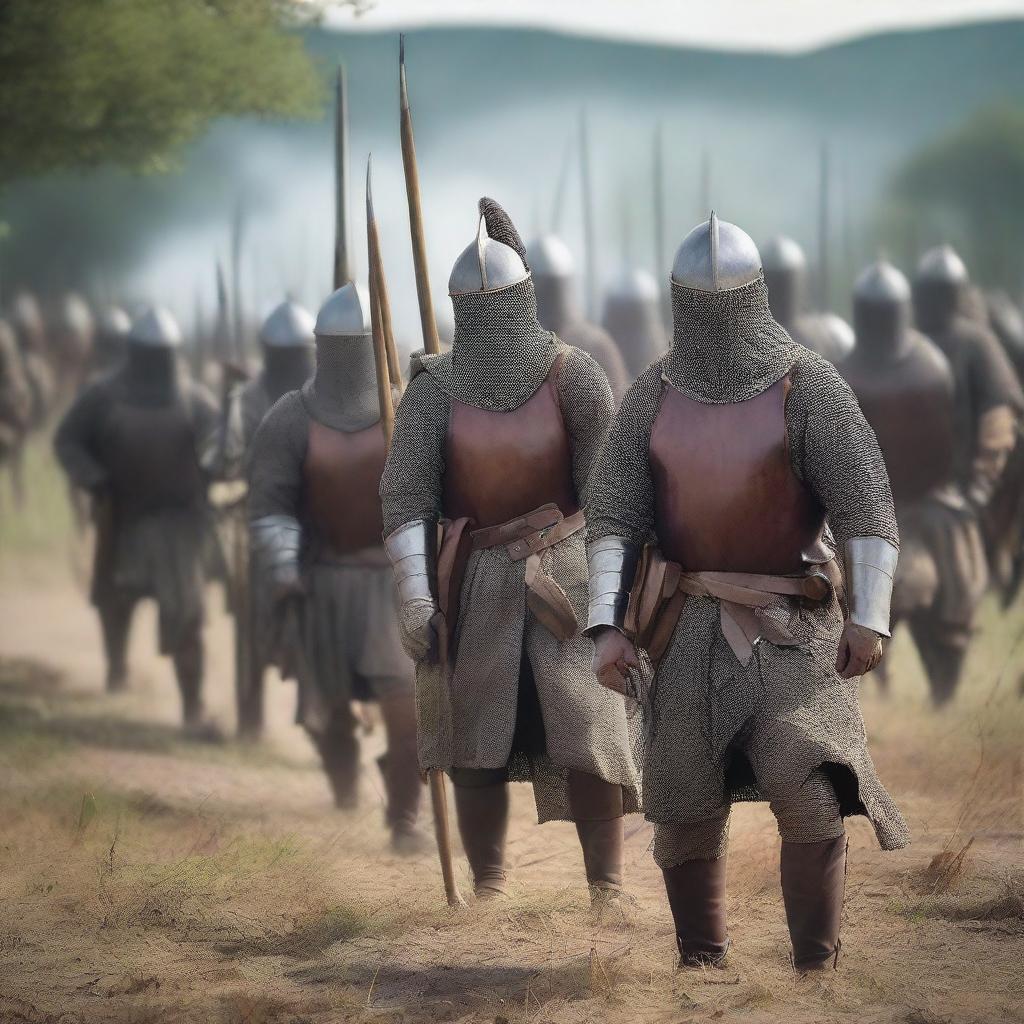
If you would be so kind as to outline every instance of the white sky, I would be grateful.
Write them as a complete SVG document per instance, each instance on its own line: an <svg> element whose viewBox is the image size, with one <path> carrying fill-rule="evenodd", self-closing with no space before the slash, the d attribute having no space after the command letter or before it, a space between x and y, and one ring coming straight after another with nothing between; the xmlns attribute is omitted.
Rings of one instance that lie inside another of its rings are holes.
<svg viewBox="0 0 1024 1024"><path fill-rule="evenodd" d="M433 25L467 24L548 28L583 35L606 36L641 41L734 50L798 51L861 35L902 28L1011 17L1024 17L1024 0L358 0L369 9L357 14L345 7L328 10L327 25L344 30L376 30Z"/></svg>

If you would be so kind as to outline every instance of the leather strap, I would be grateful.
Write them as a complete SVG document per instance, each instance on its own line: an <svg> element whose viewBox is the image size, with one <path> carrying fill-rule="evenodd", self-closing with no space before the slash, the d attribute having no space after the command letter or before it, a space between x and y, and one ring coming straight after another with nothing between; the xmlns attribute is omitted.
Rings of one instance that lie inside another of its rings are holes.
<svg viewBox="0 0 1024 1024"><path fill-rule="evenodd" d="M584 528L586 524L584 511L580 510L568 517L564 517L557 505L547 504L525 515L496 526L472 531L472 547L477 550L504 544L513 561L519 561L553 546Z"/></svg>

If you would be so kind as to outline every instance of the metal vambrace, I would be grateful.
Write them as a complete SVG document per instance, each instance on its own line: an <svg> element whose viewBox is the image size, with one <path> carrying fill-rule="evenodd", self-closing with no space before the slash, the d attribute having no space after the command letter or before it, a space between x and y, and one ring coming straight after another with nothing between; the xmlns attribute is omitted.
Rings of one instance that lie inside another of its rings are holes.
<svg viewBox="0 0 1024 1024"><path fill-rule="evenodd" d="M401 604L405 606L418 599L435 602L437 598L437 527L434 523L422 519L409 522L398 528L385 538L384 545L392 565Z"/></svg>
<svg viewBox="0 0 1024 1024"><path fill-rule="evenodd" d="M847 540L845 548L846 586L850 621L867 628L882 636L890 636L890 608L894 577L898 558L898 550L893 544L879 537L855 537Z"/></svg>
<svg viewBox="0 0 1024 1024"><path fill-rule="evenodd" d="M639 546L621 537L607 536L588 544L589 588L590 598L586 633L591 635L600 627L612 627L624 633L624 624L629 595L635 576L640 554Z"/></svg>
<svg viewBox="0 0 1024 1024"><path fill-rule="evenodd" d="M252 543L262 570L275 582L281 581L286 582L297 578L299 574L299 557L301 541L301 527L296 518L286 515L269 515L251 521Z"/></svg>

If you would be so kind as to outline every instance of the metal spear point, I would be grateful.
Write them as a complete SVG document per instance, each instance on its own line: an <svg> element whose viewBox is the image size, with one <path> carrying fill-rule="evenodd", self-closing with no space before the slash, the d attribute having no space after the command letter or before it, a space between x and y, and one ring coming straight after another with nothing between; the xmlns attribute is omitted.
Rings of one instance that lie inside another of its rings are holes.
<svg viewBox="0 0 1024 1024"><path fill-rule="evenodd" d="M390 325L390 313L379 245L379 238L372 200L371 177L371 159L367 158L366 206L371 314L371 320L382 427L388 447L390 447L394 424L394 409L391 394L391 384L384 324ZM453 907L465 906L465 902L458 889L455 877L444 773L438 769L432 769L427 773L434 819L435 833L447 901ZM442 658L439 671L447 671L446 658Z"/></svg>

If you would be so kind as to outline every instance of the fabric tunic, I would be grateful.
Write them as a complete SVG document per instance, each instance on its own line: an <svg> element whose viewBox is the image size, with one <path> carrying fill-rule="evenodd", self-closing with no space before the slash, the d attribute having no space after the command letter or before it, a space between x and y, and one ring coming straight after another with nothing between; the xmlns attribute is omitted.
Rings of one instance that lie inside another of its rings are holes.
<svg viewBox="0 0 1024 1024"><path fill-rule="evenodd" d="M723 637L717 600L692 595L686 602L670 642L643 698L647 734L644 745L644 808L649 821L692 825L723 816L731 800L760 798L751 766L740 749L748 735L757 736L757 771L799 786L823 766L836 787L842 814L866 813L883 848L896 849L909 842L906 825L878 778L869 754L857 694L859 679L841 680L834 667L844 618L837 602L810 606L780 595L764 613L790 631L797 645L778 647L762 639L745 667ZM648 460L651 432L665 389L675 387L692 399L715 404L741 402L760 394L788 373L791 385L785 405L785 431L792 471L824 509L839 552L850 537L877 537L898 544L892 499L881 453L850 389L828 361L797 344L768 316L763 280L731 292L676 294L676 348L641 374L624 399L590 486L589 539L618 535L637 545L656 543L654 485ZM702 331L680 344L680 322L686 331Z"/></svg>
<svg viewBox="0 0 1024 1024"><path fill-rule="evenodd" d="M55 441L57 455L72 484L93 494L97 503L97 545L92 590L92 601L98 605L121 596L155 598L159 607L161 651L170 654L203 617L205 569L211 541L211 518L206 496L206 477L199 464L199 446L213 429L217 415L216 403L203 386L185 378L169 391L165 401L155 402L137 391L125 368L90 383L78 396L59 427Z"/></svg>
<svg viewBox="0 0 1024 1024"><path fill-rule="evenodd" d="M513 561L504 545L473 551L467 564L459 602L456 657L449 680L438 666L420 662L417 669L420 765L424 768L509 769L510 778L533 781L539 820L571 819L565 782L570 768L590 773L623 787L626 812L638 809L638 782L630 751L626 717L621 698L599 686L592 672L593 643L579 633L560 641L540 623L526 604L525 561ZM571 443L573 479L578 496L585 499L587 482L611 417L612 398L605 375L592 358L544 333L511 342L504 356L486 346L458 345L451 354L420 358L397 414L393 444L382 484L385 535L419 518L432 523L444 518L444 454L452 400L498 411L517 409L540 388L560 353L564 355L556 384L563 422ZM580 623L585 623L588 603L588 573L583 530L543 551L540 570L564 590ZM514 750L523 679L528 676L535 684L543 727L543 752Z"/></svg>
<svg viewBox="0 0 1024 1024"><path fill-rule="evenodd" d="M300 687L299 720L315 732L325 724L324 716L346 711L350 700L373 700L387 691L412 688L412 670L401 646L396 613L396 596L391 567L382 547L378 515L373 541L356 550L339 553L333 549L318 524L311 506L307 470L311 431L333 429L315 421L300 390L284 395L272 408L256 431L250 461L249 515L252 522L268 516L286 516L297 519L302 529L301 569L305 592L301 624L308 675L298 670ZM365 497L377 509L376 484Z"/></svg>

